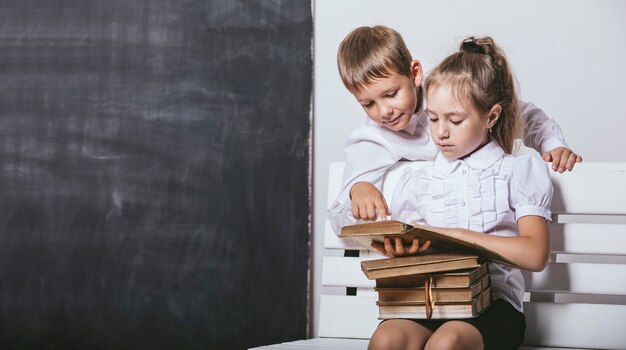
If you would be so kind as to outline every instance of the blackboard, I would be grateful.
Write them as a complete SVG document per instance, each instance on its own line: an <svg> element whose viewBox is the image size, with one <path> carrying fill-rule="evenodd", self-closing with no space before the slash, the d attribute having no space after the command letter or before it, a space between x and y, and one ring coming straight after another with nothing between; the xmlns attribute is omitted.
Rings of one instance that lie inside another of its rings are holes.
<svg viewBox="0 0 626 350"><path fill-rule="evenodd" d="M87 0L61 1L1 0L0 5L0 301L0 349L237 349L306 337L307 325L307 284L309 225L309 145L312 17L310 1L176 0Z"/></svg>

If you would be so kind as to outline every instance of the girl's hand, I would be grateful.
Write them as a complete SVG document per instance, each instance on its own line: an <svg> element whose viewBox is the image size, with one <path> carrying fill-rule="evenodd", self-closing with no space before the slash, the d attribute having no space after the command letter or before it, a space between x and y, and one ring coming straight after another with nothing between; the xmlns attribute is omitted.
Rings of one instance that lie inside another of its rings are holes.
<svg viewBox="0 0 626 350"><path fill-rule="evenodd" d="M576 163L582 162L582 157L578 155L571 150L567 148L563 147L558 147L542 154L542 159L547 162L552 162L552 167L553 171L557 171L562 174L565 170L571 171Z"/></svg>
<svg viewBox="0 0 626 350"><path fill-rule="evenodd" d="M395 257L403 256L414 255L421 253L427 250L431 244L431 240L426 240L421 246L419 239L415 238L410 246L405 246L402 241L400 237L395 237L393 245L392 240L388 237L384 237L384 244L377 242L373 242L371 246L381 254L383 255Z"/></svg>
<svg viewBox="0 0 626 350"><path fill-rule="evenodd" d="M377 216L380 216L381 220L385 220L390 213L386 202L382 194L375 186L368 182L358 182L351 187L350 194L352 209L352 213L355 219L372 220L376 220Z"/></svg>

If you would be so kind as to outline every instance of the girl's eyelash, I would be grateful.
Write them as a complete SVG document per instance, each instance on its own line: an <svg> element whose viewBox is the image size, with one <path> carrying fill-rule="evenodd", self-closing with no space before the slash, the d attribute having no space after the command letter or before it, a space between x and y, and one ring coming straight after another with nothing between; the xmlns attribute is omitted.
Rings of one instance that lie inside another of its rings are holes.
<svg viewBox="0 0 626 350"><path fill-rule="evenodd" d="M397 92L398 91L394 91L394 92L387 94L387 97L395 97L395 96Z"/></svg>

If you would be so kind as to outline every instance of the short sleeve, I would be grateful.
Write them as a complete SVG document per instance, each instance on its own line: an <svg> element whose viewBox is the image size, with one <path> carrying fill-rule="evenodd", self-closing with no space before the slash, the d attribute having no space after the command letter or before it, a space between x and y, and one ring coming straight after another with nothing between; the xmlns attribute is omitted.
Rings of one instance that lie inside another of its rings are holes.
<svg viewBox="0 0 626 350"><path fill-rule="evenodd" d="M390 207L391 214L393 219L405 222L414 223L423 223L423 219L419 209L419 191L420 171L410 168L406 168L401 175L394 190Z"/></svg>
<svg viewBox="0 0 626 350"><path fill-rule="evenodd" d="M514 159L511 181L511 192L510 194L511 206L515 211L515 221L524 216L532 215L544 217L547 220L551 221L551 213L550 209L553 193L553 189L547 165L544 161L536 156L527 154L519 156Z"/></svg>

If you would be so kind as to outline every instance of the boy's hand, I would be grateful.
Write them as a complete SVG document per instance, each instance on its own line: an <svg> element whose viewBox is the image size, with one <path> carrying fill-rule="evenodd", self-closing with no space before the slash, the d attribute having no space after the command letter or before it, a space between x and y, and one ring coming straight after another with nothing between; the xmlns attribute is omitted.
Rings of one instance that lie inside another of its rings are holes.
<svg viewBox="0 0 626 350"><path fill-rule="evenodd" d="M372 242L371 246L376 250L383 255L396 257L400 256L413 255L426 251L431 245L431 241L427 240L421 245L417 238L413 239L412 244L413 245L407 246L404 245L400 237L395 237L394 241L394 245L389 237L384 237L384 244L377 242Z"/></svg>
<svg viewBox="0 0 626 350"><path fill-rule="evenodd" d="M357 219L372 220L376 220L378 214L382 220L385 220L390 213L386 202L381 192L369 182L358 182L351 187L350 194L352 209L352 214Z"/></svg>
<svg viewBox="0 0 626 350"><path fill-rule="evenodd" d="M578 155L571 150L567 148L563 147L558 147L542 154L543 160L547 162L552 162L552 170L562 173L566 170L571 171L576 163L582 162L582 157Z"/></svg>

